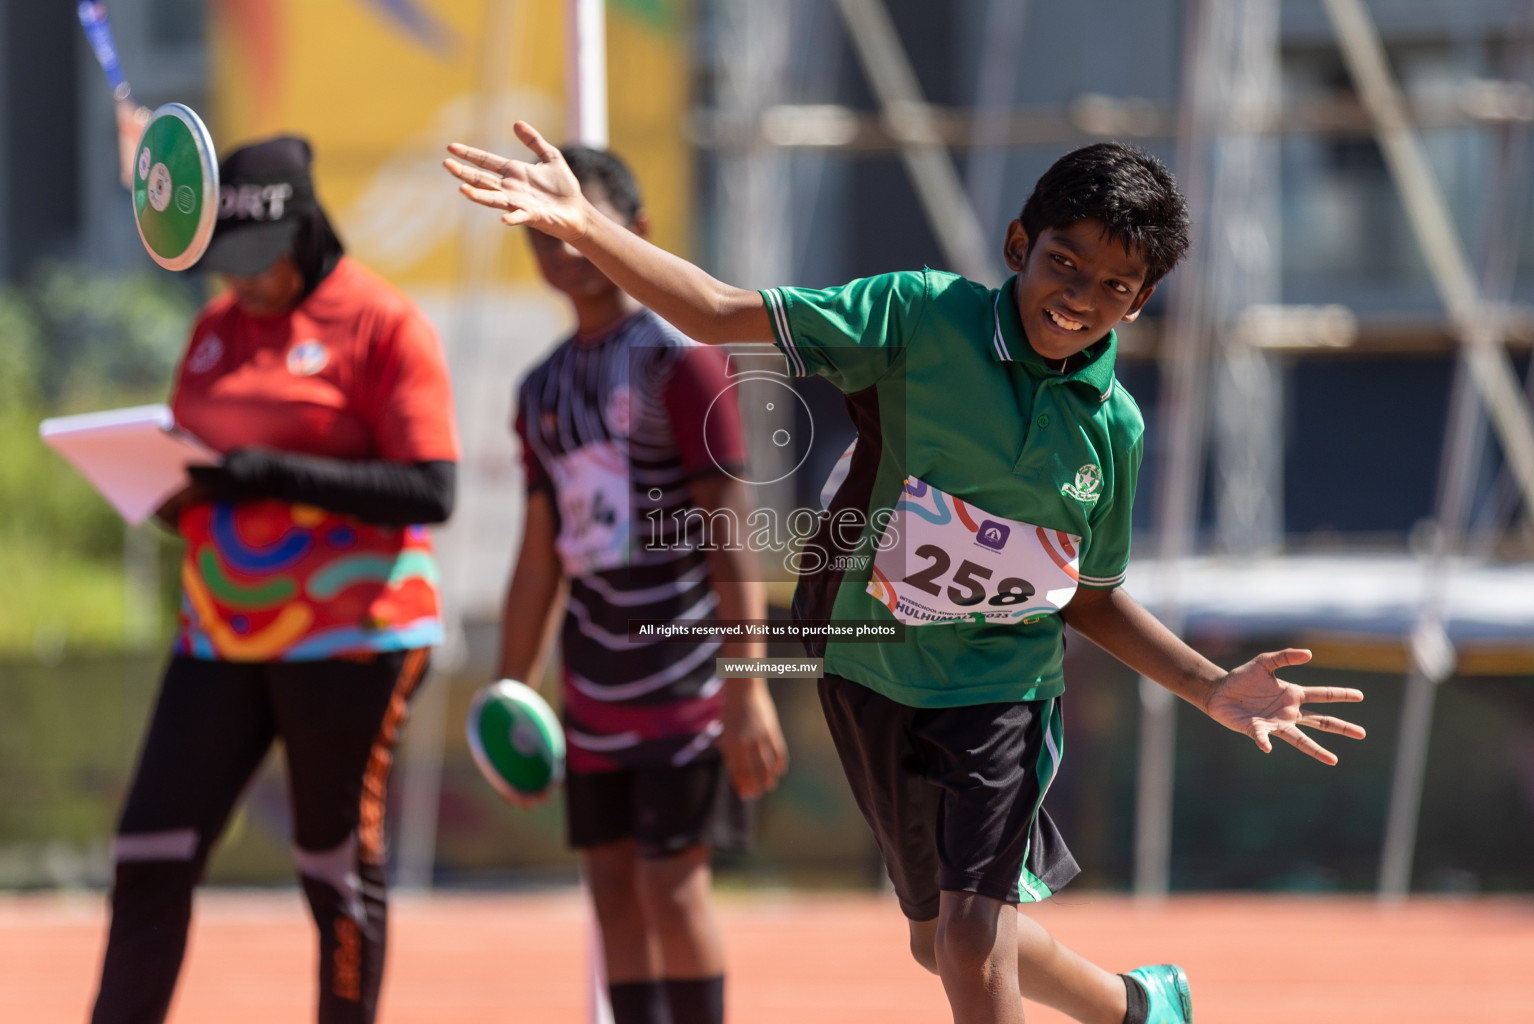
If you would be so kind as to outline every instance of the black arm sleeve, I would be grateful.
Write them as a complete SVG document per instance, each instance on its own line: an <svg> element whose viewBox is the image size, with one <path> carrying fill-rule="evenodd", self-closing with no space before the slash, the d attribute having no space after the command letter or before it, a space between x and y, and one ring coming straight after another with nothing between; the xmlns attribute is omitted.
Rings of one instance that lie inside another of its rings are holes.
<svg viewBox="0 0 1534 1024"><path fill-rule="evenodd" d="M377 460L352 461L243 447L227 453L221 466L189 467L190 476L217 500L242 500L266 497L312 505L384 526L442 523L450 517L455 500L456 464L446 460L408 464Z"/></svg>

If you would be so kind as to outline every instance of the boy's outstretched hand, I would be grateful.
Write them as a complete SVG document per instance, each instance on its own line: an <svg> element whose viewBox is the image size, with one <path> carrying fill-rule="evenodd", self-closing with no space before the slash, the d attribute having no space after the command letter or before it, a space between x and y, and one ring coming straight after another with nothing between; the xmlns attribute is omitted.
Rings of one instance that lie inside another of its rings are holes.
<svg viewBox="0 0 1534 1024"><path fill-rule="evenodd" d="M1301 730L1300 726L1361 740L1367 734L1361 726L1327 715L1312 714L1301 706L1307 703L1358 702L1365 697L1360 690L1333 686L1303 687L1280 680L1275 674L1280 668L1307 663L1312 656L1308 650L1286 649L1262 654L1233 670L1211 691L1205 709L1213 719L1230 729L1249 735L1263 752L1272 752L1271 737L1277 736L1302 752L1328 765L1337 764L1337 757Z"/></svg>
<svg viewBox="0 0 1534 1024"><path fill-rule="evenodd" d="M527 226L568 242L584 236L591 207L584 201L579 183L558 150L525 121L517 121L513 129L518 138L538 159L537 164L511 159L459 143L447 146L456 159L444 159L444 167L462 182L459 190L464 196L481 205L503 211L502 221L511 226Z"/></svg>

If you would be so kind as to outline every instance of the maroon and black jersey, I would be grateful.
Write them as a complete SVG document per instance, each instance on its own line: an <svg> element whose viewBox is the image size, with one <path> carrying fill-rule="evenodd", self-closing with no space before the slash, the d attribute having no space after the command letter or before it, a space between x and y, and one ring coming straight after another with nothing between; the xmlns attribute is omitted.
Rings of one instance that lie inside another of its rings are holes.
<svg viewBox="0 0 1534 1024"><path fill-rule="evenodd" d="M528 492L549 491L558 517L557 549L571 584L561 638L564 716L570 769L596 771L670 763L677 766L712 755L720 726L721 684L714 672L718 641L680 642L630 639L629 621L709 622L718 602L710 584L707 554L698 547L703 521L681 514L691 507L690 482L706 474L738 471L744 464L741 425L722 353L691 341L646 309L593 337L570 337L525 379L520 387L516 429L522 442Z"/></svg>

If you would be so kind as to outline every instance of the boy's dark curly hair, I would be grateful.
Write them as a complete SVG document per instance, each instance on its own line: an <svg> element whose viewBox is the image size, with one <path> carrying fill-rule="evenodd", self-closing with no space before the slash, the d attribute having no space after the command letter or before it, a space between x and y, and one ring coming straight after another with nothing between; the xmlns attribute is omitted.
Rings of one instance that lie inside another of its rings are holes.
<svg viewBox="0 0 1534 1024"><path fill-rule="evenodd" d="M641 194L631 170L619 157L607 150L578 145L561 146L561 152L568 166L583 188L592 184L599 186L612 206L628 223L643 206Z"/></svg>
<svg viewBox="0 0 1534 1024"><path fill-rule="evenodd" d="M1032 246L1046 228L1062 229L1077 221L1094 219L1105 223L1109 236L1122 242L1127 251L1138 250L1147 264L1146 286L1157 283L1183 258L1189 247L1189 220L1186 202L1169 170L1159 159L1140 149L1115 142L1103 142L1079 148L1061 157L1041 176L1024 205L1019 218Z"/></svg>

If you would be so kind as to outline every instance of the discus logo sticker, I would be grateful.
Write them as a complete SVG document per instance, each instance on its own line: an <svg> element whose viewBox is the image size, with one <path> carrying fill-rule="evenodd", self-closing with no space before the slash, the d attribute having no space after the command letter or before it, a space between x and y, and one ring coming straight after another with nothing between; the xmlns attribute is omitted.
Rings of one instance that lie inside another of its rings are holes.
<svg viewBox="0 0 1534 1024"><path fill-rule="evenodd" d="M187 360L187 368L190 372L200 374L212 369L219 361L223 353L223 343L218 336L210 334L203 339Z"/></svg>
<svg viewBox="0 0 1534 1024"><path fill-rule="evenodd" d="M1061 493L1088 505L1094 505L1099 498L1102 484L1100 468L1090 463L1078 468L1073 482L1061 485Z"/></svg>
<svg viewBox="0 0 1534 1024"><path fill-rule="evenodd" d="M299 344L289 351L287 358L287 366L291 374L299 376L310 376L318 373L328 364L328 351L318 340L310 339Z"/></svg>
<svg viewBox="0 0 1534 1024"><path fill-rule="evenodd" d="M196 204L196 195L189 185L181 185L175 189L175 201L177 209L184 214L191 214Z"/></svg>
<svg viewBox="0 0 1534 1024"><path fill-rule="evenodd" d="M1005 547L1010 534L1010 526L990 519L984 519L980 524L976 532L976 543L980 546L999 551Z"/></svg>
<svg viewBox="0 0 1534 1024"><path fill-rule="evenodd" d="M172 189L172 180L168 169L164 163L156 163L150 171L148 178L147 194L149 203L156 212L164 212L171 201Z"/></svg>
<svg viewBox="0 0 1534 1024"><path fill-rule="evenodd" d="M151 156L149 148L146 146L141 150L138 160L138 175L140 179L146 178L149 172L151 163Z"/></svg>

